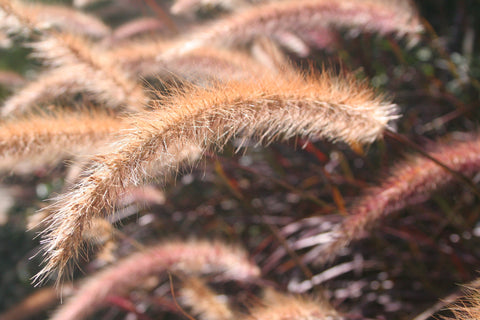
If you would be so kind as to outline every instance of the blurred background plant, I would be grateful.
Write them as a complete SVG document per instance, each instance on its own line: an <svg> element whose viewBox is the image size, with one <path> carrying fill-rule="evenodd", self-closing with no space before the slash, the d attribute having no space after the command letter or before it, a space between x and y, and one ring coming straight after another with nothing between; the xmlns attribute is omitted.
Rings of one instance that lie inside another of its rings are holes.
<svg viewBox="0 0 480 320"><path fill-rule="evenodd" d="M113 222L118 231L106 227L95 233L94 254L78 263L73 279L85 277L146 245L169 239L220 239L242 245L261 270L262 278L249 281L220 281L211 275L206 282L238 312L256 314L261 288L274 288L279 291L323 297L337 310L352 318L426 319L432 315L450 315L442 308L462 295L458 284L472 282L477 276L480 257L480 199L465 182L458 180L426 197L415 199L395 214L379 222L360 239L340 251L337 257L326 266L303 260L322 239L318 236L329 231L350 212L351 205L369 187L379 185L390 169L416 150L407 143L388 136L365 149L351 148L347 144L295 139L261 148L253 143L239 153L234 152L240 142L234 139L220 154L208 153L198 165L180 172L176 177L135 191L116 214ZM449 143L466 140L478 131L480 79L480 64L478 39L480 3L474 0L441 1L425 0L416 2L425 31L412 37L398 37L389 32L381 35L343 26L329 31L327 37L318 40L318 34L303 33L304 37L286 32L276 38L281 56L272 55L260 41L258 57L268 53L260 63L273 65L288 58L295 69L320 68L323 64L342 73L349 72L390 96L400 108L401 117L392 125L411 142L429 151L434 141ZM0 191L0 282L0 309L6 312L40 290L47 290L47 298L32 310L32 319L44 319L59 303L51 289L33 288L30 280L40 269L41 255L36 231L26 231L36 210L45 206L45 200L62 192L67 184L67 172L74 176L72 167L62 163L54 167L17 168L13 174L4 174ZM70 6L100 18L108 30L105 35L90 37L97 48L115 53L115 48L127 42L126 38L137 37L141 40L161 38L170 41L194 28L252 5L249 1L232 1L223 6L210 3L196 7L187 4L187 14L171 1L118 0L113 2L101 1L47 2ZM170 319L184 317L172 294L169 281L180 288L184 277L176 273L171 280L161 273L155 280L147 279L127 296L109 300L108 307L94 314L96 319ZM0 98L5 101L43 71L42 62L31 55L32 48L23 46L29 35L21 34L9 39L0 33ZM101 106L101 101L91 101L78 92L73 96L54 98L55 104ZM157 82L154 74L142 75L144 87L168 91L168 86ZM139 35L125 23L139 21ZM193 314L199 313L185 302L185 309ZM188 78L191 68L186 69L180 79ZM64 291L67 296L71 282L66 282ZM478 175L472 174L472 182L478 183Z"/></svg>

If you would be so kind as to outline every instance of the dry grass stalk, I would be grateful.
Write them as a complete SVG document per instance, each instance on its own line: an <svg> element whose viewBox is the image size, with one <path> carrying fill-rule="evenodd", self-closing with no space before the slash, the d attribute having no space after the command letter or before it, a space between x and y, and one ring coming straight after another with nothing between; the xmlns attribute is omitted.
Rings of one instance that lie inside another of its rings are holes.
<svg viewBox="0 0 480 320"><path fill-rule="evenodd" d="M72 5L77 8L82 7L86 7L86 10L93 11L96 15L109 20L109 19L120 16L124 17L128 16L145 14L147 10L145 9L152 9L151 2L145 2L144 5L136 0L73 0ZM156 9L154 13L157 14Z"/></svg>
<svg viewBox="0 0 480 320"><path fill-rule="evenodd" d="M196 83L225 81L226 82L234 80L247 79L256 75L260 76L263 73L268 73L270 71L246 55L238 52L230 52L219 49L207 48L201 48L190 52L173 57L166 57L166 59L157 59L156 63L145 76L159 76L162 78L168 78L174 76Z"/></svg>
<svg viewBox="0 0 480 320"><path fill-rule="evenodd" d="M141 286L142 282L150 277L166 271L182 272L190 275L212 273L222 273L226 279L243 280L260 275L258 267L249 261L245 252L237 247L228 246L220 242L192 241L188 242L170 242L157 245L147 250L132 255L91 277L83 284L75 295L59 308L52 318L54 320L64 320L83 319L105 305L110 295L124 295L133 289Z"/></svg>
<svg viewBox="0 0 480 320"><path fill-rule="evenodd" d="M25 15L30 16L33 21L35 21L37 26L41 29L46 29L55 28L69 33L88 36L96 38L102 38L106 36L111 32L109 27L96 17L64 6L40 4L39 3L31 4L18 2L17 5L21 5L21 9Z"/></svg>
<svg viewBox="0 0 480 320"><path fill-rule="evenodd" d="M258 36L266 36L273 37L287 33L292 33L301 37L303 33L321 28L349 28L357 32L374 32L382 34L394 33L400 35L415 35L423 29L420 19L416 11L408 0L393 0L389 1L373 0L363 0L359 1L349 0L336 1L318 0L301 0L259 5L221 20L192 34L185 42L171 49L167 54L172 54L214 44L221 46L245 46Z"/></svg>
<svg viewBox="0 0 480 320"><path fill-rule="evenodd" d="M184 148L197 148L202 152L212 149L220 149L231 137L238 136L244 139L258 138L259 142L269 143L279 139L288 139L296 135L312 138L323 138L335 141L339 140L354 144L371 142L380 137L388 122L395 117L395 106L377 97L373 91L351 78L340 80L325 74L305 79L301 76L292 74L275 78L268 75L243 82L229 82L210 89L194 88L165 100L162 108L135 117L136 127L123 139L116 143L114 152L98 156L88 174L72 191L60 197L50 208L55 212L44 235L44 244L47 257L46 266L36 277L37 282L56 269L62 274L69 260L78 256L82 232L92 218L112 213L112 206L128 186L142 183L151 167L156 163L161 164L162 171L156 174L163 177L176 170L185 159Z"/></svg>
<svg viewBox="0 0 480 320"><path fill-rule="evenodd" d="M352 241L362 237L377 220L390 213L403 208L408 204L420 202L427 199L431 193L451 183L455 178L443 168L430 160L420 155L412 155L406 160L396 165L389 175L379 186L371 188L351 207L349 216L331 232L332 241L322 244L306 256L306 260L314 260L323 263L335 257L339 250L345 247ZM443 143L438 143L430 148L429 154L452 169L465 175L470 175L480 170L480 135L474 135L465 141L455 142L447 144Z"/></svg>
<svg viewBox="0 0 480 320"><path fill-rule="evenodd" d="M129 41L104 51L101 53L110 59L115 59L117 62L126 73L136 77L146 77L163 71L165 67L165 63L162 63L162 60L157 61L157 56L171 46L171 43L162 39L154 38L149 40L139 41ZM157 68L157 62L160 66ZM154 68L154 72L150 70Z"/></svg>
<svg viewBox="0 0 480 320"><path fill-rule="evenodd" d="M102 244L111 241L115 230L112 224L108 221L104 219L96 218L98 219L94 219L90 225L90 228L85 230L83 234L83 238L87 241L96 244Z"/></svg>
<svg viewBox="0 0 480 320"><path fill-rule="evenodd" d="M190 308L195 316L197 316L202 320L231 320L235 319L235 315L228 305L228 300L226 296L220 296L211 290L205 282L198 278L194 277L188 277L190 278L184 279L180 294L182 304Z"/></svg>
<svg viewBox="0 0 480 320"><path fill-rule="evenodd" d="M126 128L126 123L117 118L105 113L93 112L85 113L61 113L50 115L43 114L7 121L0 124L0 169L12 169L24 162L28 162L31 169L43 165L54 165L66 157L85 155L103 146L122 130Z"/></svg>

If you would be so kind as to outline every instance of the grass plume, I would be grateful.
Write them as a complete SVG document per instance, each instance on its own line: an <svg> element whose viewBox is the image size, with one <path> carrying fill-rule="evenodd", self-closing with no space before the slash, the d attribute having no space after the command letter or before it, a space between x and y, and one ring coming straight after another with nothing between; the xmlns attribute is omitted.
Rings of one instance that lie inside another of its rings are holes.
<svg viewBox="0 0 480 320"><path fill-rule="evenodd" d="M138 100L145 100L146 98L139 87L134 89L136 93L129 97L125 97L125 91L120 87L115 85L109 77L105 77L97 72L80 64L75 64L57 68L40 74L35 80L28 82L20 89L4 101L1 112L4 117L24 114L37 107L44 106L63 98L69 97L73 97L77 94L84 94L84 99L95 101L112 109L116 109L123 104L131 102L130 106L135 105L139 105ZM111 99L112 95L115 99ZM81 78L79 74L83 75Z"/></svg>
<svg viewBox="0 0 480 320"><path fill-rule="evenodd" d="M3 19L0 23L0 29L3 28L12 31L27 27L28 29L33 27L38 30L43 30L56 29L74 34L88 36L96 38L102 38L111 33L110 28L100 20L93 16L65 6L57 5L51 5L36 3L29 3L12 0L13 1L4 0L2 2L5 10L7 4L11 7L2 13L0 9L0 18L3 14ZM23 18L9 16L13 10L22 13ZM28 21L27 26L24 24Z"/></svg>
<svg viewBox="0 0 480 320"><path fill-rule="evenodd" d="M205 79L225 81L242 78L247 78L253 74L260 74L267 71L246 54L214 48L206 47L199 48L185 53L172 56L162 56L161 53L171 47L171 43L159 40L144 42L131 42L117 47L104 53L109 57L118 61L122 68L134 76L141 77L156 77L165 78L173 76L178 76L195 82L195 79Z"/></svg>
<svg viewBox="0 0 480 320"><path fill-rule="evenodd" d="M66 157L84 155L98 148L102 147L120 131L126 128L126 123L117 118L105 113L95 112L58 113L51 115L39 114L13 120L7 120L0 124L0 169L13 169L23 162L27 162L34 167L47 164L51 165L57 163Z"/></svg>
<svg viewBox="0 0 480 320"><path fill-rule="evenodd" d="M110 295L124 295L134 288L138 287L145 280L150 277L166 271L181 272L190 275L213 273L220 273L227 279L244 280L259 276L259 268L250 262L245 252L237 247L226 245L218 241L213 242L203 241L192 241L186 242L172 241L166 243L162 243L132 255L91 277L82 285L76 294L57 310L51 320L66 320L83 319L104 305Z"/></svg>
<svg viewBox="0 0 480 320"><path fill-rule="evenodd" d="M95 94L97 98L111 108L123 108L133 111L138 111L143 109L145 104L148 100L141 86L134 80L127 77L123 71L115 64L115 60L112 60L105 56L98 50L93 50L91 46L81 38L66 34L57 34L53 37L49 37L32 45L35 57L39 58L57 67L62 66L75 67L82 68L82 72L88 73L88 77L83 77L83 82L78 81L77 86L82 89L91 94Z"/></svg>
<svg viewBox="0 0 480 320"><path fill-rule="evenodd" d="M478 289L466 287L466 296L458 302L447 308L448 310L452 312L454 317L448 317L442 316L441 319L446 320L469 320L480 319L480 293Z"/></svg>
<svg viewBox="0 0 480 320"><path fill-rule="evenodd" d="M110 62L99 65L93 61L88 64L93 66L89 68L68 54L61 54L47 43L39 43L34 46L39 51L47 53L48 57L43 54L36 53L59 67L41 74L35 80L28 83L5 101L1 110L3 116L25 113L33 107L50 103L56 99L81 93L85 94L87 98L94 100L114 109L122 105L139 105L138 101L147 100L140 86L132 89L131 95L125 96L129 86L127 82L119 85L111 80L120 78L105 75L110 74L111 68L107 74L96 71L109 66ZM131 43L119 47L113 50L100 53L104 61L115 61L119 65L112 70L122 71L131 78L153 78L168 79L175 77L201 84L217 80L225 81L250 77L254 74L259 74L269 71L244 54L217 49L201 48L181 55L158 60L158 52L165 48L165 43L156 41L146 43ZM84 46L80 43L76 43L79 39L65 39L71 43L72 47L77 47L80 51ZM89 52L79 54L86 57L91 56Z"/></svg>
<svg viewBox="0 0 480 320"><path fill-rule="evenodd" d="M392 212L402 209L409 204L416 203L426 200L436 190L445 186L455 180L454 176L437 164L421 155L412 155L406 160L399 163L392 169L387 178L382 181L378 186L371 188L351 206L350 213L330 234L332 240L322 244L308 254L305 260L315 260L322 263L332 259L338 252L352 241L361 237L365 232L369 230L376 221ZM463 141L445 143L439 142L429 148L429 154L433 157L452 169L465 175L469 176L480 170L480 135L476 134Z"/></svg>
<svg viewBox="0 0 480 320"><path fill-rule="evenodd" d="M190 308L193 314L197 316L202 320L231 320L235 319L233 311L229 307L225 296L220 296L211 290L205 282L199 278L193 277L184 279L180 293L182 304Z"/></svg>
<svg viewBox="0 0 480 320"><path fill-rule="evenodd" d="M184 159L184 148L194 146L203 152L212 149L220 149L231 137L256 138L261 142L266 143L299 135L308 138L323 138L336 141L340 140L352 144L369 143L380 137L388 122L395 117L395 106L376 96L374 92L351 78L342 80L324 73L316 77L305 79L298 75L282 78L274 78L267 75L263 78L242 82L232 82L209 89L195 87L183 94L173 96L169 101L165 100L161 108L135 117L136 125L132 132L117 143L115 152L98 156L85 178L70 192L60 197L51 207L54 213L44 237L44 243L47 259L45 267L35 278L38 282L55 269L62 274L69 260L79 254L82 232L90 219L111 213L112 205L128 186L138 184L145 180L147 171L156 163L161 163L163 170L156 175L163 176L175 171Z"/></svg>
<svg viewBox="0 0 480 320"><path fill-rule="evenodd" d="M262 4L220 20L190 35L187 40L176 48L172 48L169 54L173 54L212 44L226 47L247 45L259 36L266 36L274 38L282 34L291 33L301 37L303 33L320 28L351 29L360 32L373 32L381 34L394 33L400 35L414 35L423 30L417 13L410 1L394 0L389 1L371 0L363 0L359 1L349 0L336 1L318 0L302 0L300 1L285 1Z"/></svg>
<svg viewBox="0 0 480 320"><path fill-rule="evenodd" d="M94 93L98 99L113 108L123 107L129 110L137 111L143 109L144 105L148 100L140 85L128 77L116 66L114 62L102 56L100 52L92 49L92 45L82 38L74 35L52 31L43 31L40 35L40 40L32 44L34 51L34 56L55 67L63 66L76 67L89 74L89 77L84 77L82 81L78 81L79 90L83 89L92 94ZM38 28L38 23L24 11L21 5L17 1L11 2L3 0L0 3L0 7L8 18L12 18L18 22L22 28L27 30L33 34Z"/></svg>
<svg viewBox="0 0 480 320"><path fill-rule="evenodd" d="M161 19L148 17L142 17L125 23L119 26L112 32L111 36L103 40L110 46L116 45L129 39L143 35L154 34L158 34L160 35L165 34L169 31L167 26Z"/></svg>

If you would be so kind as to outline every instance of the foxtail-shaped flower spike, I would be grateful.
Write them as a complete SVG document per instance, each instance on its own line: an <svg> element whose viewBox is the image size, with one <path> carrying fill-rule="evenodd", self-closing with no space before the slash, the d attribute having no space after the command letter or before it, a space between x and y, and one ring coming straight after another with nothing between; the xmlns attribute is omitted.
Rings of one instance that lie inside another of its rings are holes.
<svg viewBox="0 0 480 320"><path fill-rule="evenodd" d="M193 314L203 320L231 320L236 319L235 314L228 305L228 302L225 296L222 297L209 288L207 284L199 278L195 277L189 277L184 279L180 292L181 303L190 308Z"/></svg>
<svg viewBox="0 0 480 320"><path fill-rule="evenodd" d="M105 305L110 295L123 295L137 287L148 278L166 271L180 272L190 275L196 275L210 273L221 273L225 279L245 280L260 276L260 269L250 262L245 252L237 247L229 246L220 242L192 241L187 242L175 241L160 244L132 255L91 277L81 286L77 293L58 309L51 319L56 320L76 320L83 319Z"/></svg>
<svg viewBox="0 0 480 320"><path fill-rule="evenodd" d="M77 257L80 251L81 235L89 221L95 217L111 214L112 206L128 186L142 183L155 166L160 166L155 174L161 178L171 174L187 159L196 159L202 152L221 149L230 138L237 137L246 141L253 138L267 144L275 140L286 139L299 135L308 138L322 138L334 141L343 141L350 144L370 143L381 136L389 121L397 117L394 105L375 95L373 91L351 78L341 80L326 73L315 76L306 76L286 72L285 78L268 75L246 81L223 83L208 89L196 87L163 100L162 107L153 111L140 114L134 118L135 125L129 134L115 144L116 151L98 156L84 178L73 190L59 197L49 209L55 212L49 222L49 227L44 233L44 246L46 257L46 265L36 278L38 282L55 269L61 274L71 259ZM184 150L199 150L192 153Z"/></svg>
<svg viewBox="0 0 480 320"><path fill-rule="evenodd" d="M141 86L135 81L127 77L122 70L117 67L114 62L108 59L99 52L92 49L92 44L77 36L60 33L55 31L45 30L39 36L40 40L31 45L34 50L34 56L43 60L52 66L57 67L63 66L76 67L79 76L83 81L77 80L78 87L97 96L99 100L114 108L121 108L134 111L142 110L148 99ZM0 11L5 17L5 21L14 20L18 25L19 30L26 30L31 33L40 29L36 20L23 11L22 5L16 1L0 0ZM80 77L84 72L88 72L88 77ZM12 113L17 110L7 110ZM3 111L4 116L7 111Z"/></svg>
<svg viewBox="0 0 480 320"><path fill-rule="evenodd" d="M298 1L283 1L264 4L252 7L239 13L218 21L211 25L200 29L189 36L185 41L165 53L173 55L196 48L214 44L226 47L247 45L258 36L266 36L274 38L282 34L291 33L301 36L304 32L308 32L321 28L348 29L358 32L373 32L381 34L393 33L401 36L406 35L414 36L423 30L420 19L412 3L408 0L342 0L338 1L318 0L302 0Z"/></svg>
<svg viewBox="0 0 480 320"><path fill-rule="evenodd" d="M0 124L0 169L5 170L15 169L19 164L26 163L35 168L39 165L53 165L66 158L90 154L104 146L128 126L125 121L102 112L75 112L71 113L61 112L51 115L41 114L5 121Z"/></svg>
<svg viewBox="0 0 480 320"><path fill-rule="evenodd" d="M97 38L102 38L108 35L111 31L109 27L96 17L68 7L59 5L51 5L36 3L31 3L14 0L1 0L0 7L8 4L12 8L22 13L23 18L18 19L11 15L11 11L3 7L5 10L0 9L0 29L4 29L10 32L17 32L21 29L26 27L27 29L34 26L37 30L48 30L53 28L59 30L69 33ZM30 26L25 25L25 21L29 21Z"/></svg>
<svg viewBox="0 0 480 320"><path fill-rule="evenodd" d="M452 182L455 178L450 172L422 155L412 155L406 160L396 165L391 171L388 177L377 186L371 188L351 206L349 216L332 231L325 235L325 239L330 238L330 241L325 241L310 252L304 257L308 261L312 260L322 263L330 260L336 256L338 252L352 241L358 239L367 231L381 218L410 204L420 202L428 199L432 192L441 188ZM429 154L436 159L453 170L467 176L474 174L480 170L480 135L476 134L463 141L445 143L439 142L429 148Z"/></svg>

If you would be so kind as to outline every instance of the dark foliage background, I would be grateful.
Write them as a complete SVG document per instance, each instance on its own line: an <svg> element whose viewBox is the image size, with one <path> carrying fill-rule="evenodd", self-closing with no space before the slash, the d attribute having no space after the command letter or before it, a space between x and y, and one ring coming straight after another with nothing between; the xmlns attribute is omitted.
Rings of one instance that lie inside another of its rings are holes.
<svg viewBox="0 0 480 320"><path fill-rule="evenodd" d="M170 237L224 238L244 245L262 269L265 279L278 288L286 289L293 279L304 280L302 270L286 255L274 261L274 253L281 245L274 235L276 230L307 217L321 221L335 220L334 213L343 210L367 186L375 184L386 173L388 168L412 150L407 146L387 138L367 148L364 154L354 152L346 146L318 141L301 148L304 143L298 140L263 148L251 147L244 152L234 153L234 140L220 156L209 155L197 166L180 174L177 179L166 184L164 204L142 208L132 207L118 226L127 237L143 243L152 243ZM364 240L356 242L327 269L348 262L353 268L322 284L332 304L340 310L377 319L411 319L451 294L460 294L459 284L472 282L477 276L480 259L480 200L463 183L456 183L446 189L440 190L427 202L409 207L383 220ZM432 28L410 49L404 41L391 38L365 35L354 38L346 37L341 40L341 49L334 52L317 51L309 59L318 65L328 64L352 71L360 78L367 78L379 91L392 95L401 109L402 118L397 122L397 130L422 147L441 137L477 131L479 118L480 66L479 44L480 2L475 0L427 1L417 1L421 14ZM0 311L10 308L36 289L31 286L30 279L39 269L38 242L33 231L26 231L27 217L44 205L44 200L61 191L65 169L62 165L52 171L41 171L27 177L3 176L0 191ZM26 75L39 66L28 56L29 50L15 46L9 50L0 50L0 69L14 71ZM118 239L118 250L122 255L132 249L129 240ZM98 319L123 319L126 312L97 314ZM216 289L231 294L237 291L226 284ZM300 68L308 65L308 61L291 57ZM0 98L4 98L11 92L0 86ZM312 274L321 273L324 269L309 265ZM240 293L236 298L239 306L247 300ZM255 292L255 287L241 288L240 292ZM83 272L88 273L92 267L83 262ZM319 286L309 291L319 293ZM46 313L39 313L38 319L44 318ZM165 319L173 316L166 311Z"/></svg>

